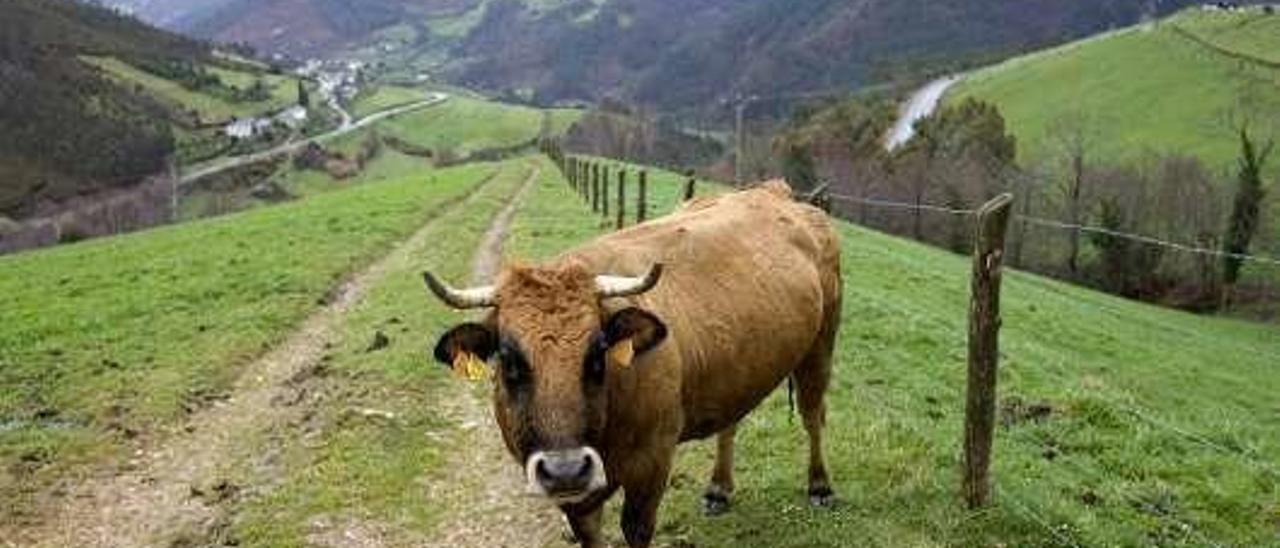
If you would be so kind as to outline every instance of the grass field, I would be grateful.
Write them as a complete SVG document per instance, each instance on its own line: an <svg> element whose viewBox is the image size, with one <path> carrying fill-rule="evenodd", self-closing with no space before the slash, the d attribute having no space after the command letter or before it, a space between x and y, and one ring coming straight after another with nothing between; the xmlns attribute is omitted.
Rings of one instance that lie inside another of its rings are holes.
<svg viewBox="0 0 1280 548"><path fill-rule="evenodd" d="M450 98L443 104L376 123L373 127L381 136L398 137L420 146L452 148L463 153L486 147L508 146L525 142L539 135L545 114L552 134L563 134L581 113L570 109L550 109L541 111L527 107L498 103L450 92ZM286 189L300 197L368 182L420 175L434 168L432 159L403 154L388 146L384 146L379 156L367 164L361 173L348 179L338 180L321 171L286 169L280 176ZM397 100L408 98L407 92L421 96L421 91L384 85L376 95L368 99L365 108L374 111L394 105ZM327 142L326 148L353 157L369 134L369 129L351 133Z"/></svg>
<svg viewBox="0 0 1280 548"><path fill-rule="evenodd" d="M842 502L834 511L813 510L804 503L804 434L780 392L739 429L738 494L733 511L719 519L702 517L697 503L713 462L710 442L684 450L661 519L660 542L701 546L969 546L1263 545L1280 543L1280 408L1272 396L1280 382L1273 370L1280 343L1271 327L1190 315L1135 303L1015 271L1005 278L1001 417L994 469L998 506L978 514L962 510L959 495L969 260L939 250L841 223L846 291L836 373L829 405L828 458ZM573 230L537 232L537 239L516 246L543 257L578 242L586 234ZM564 220L570 213L564 205L553 217Z"/></svg>
<svg viewBox="0 0 1280 548"><path fill-rule="evenodd" d="M374 88L370 91L359 95L352 107L352 115L358 119L373 113L393 107L400 106L425 100L428 96L421 90L398 86L381 85Z"/></svg>
<svg viewBox="0 0 1280 548"><path fill-rule="evenodd" d="M277 341L326 298L344 276L420 225L447 201L463 194L494 168L487 165L474 165L318 196L311 200L208 220L0 258L0 290L8 299L0 311L0 497L22 501L32 487L66 472L69 465L112 458L132 437L156 435L190 410L209 404L223 393L241 366Z"/></svg>
<svg viewBox="0 0 1280 548"><path fill-rule="evenodd" d="M82 60L101 69L117 81L141 87L161 100L175 107L198 112L202 120L209 122L225 120L236 117L249 117L281 109L297 101L296 80L289 77L266 74L257 76L243 72L217 67L209 67L210 71L218 75L224 84L242 89L251 85L255 79L260 77L271 90L272 98L266 101L237 103L215 96L190 90L173 81L162 78L136 68L115 58L82 56Z"/></svg>
<svg viewBox="0 0 1280 548"><path fill-rule="evenodd" d="M995 454L996 507L980 512L963 511L958 495L969 259L841 223L845 285L844 316L829 404L827 457L840 502L833 510L810 509L804 500L804 435L782 392L769 399L738 431L737 494L728 515L703 518L697 504L712 462L708 443L684 447L660 516L658 546L1259 546L1280 544L1280 378L1274 370L1280 342L1273 327L1196 316L1130 302L1018 272L1005 276L1000 415ZM1 451L8 491L26 455L84 458L119 445L116 404L125 410L121 424L146 431L182 415L181 404L214 395L241 363L275 340L351 269L415 226L440 201L496 170L497 176L464 206L444 214L423 246L391 270L342 321L341 336L308 382L315 414L286 437L271 465L275 482L238 497L229 535L245 546L293 546L316 542L308 535L315 523L368 523L393 546L430 538L446 510L433 494L447 455L466 451L450 403L464 386L428 359L427 350L441 331L463 317L426 296L417 273L428 267L450 280L465 280L473 250L492 217L534 163L542 167L540 180L515 217L504 255L534 260L556 254L604 229L545 160L528 158L440 171L423 178L376 184L216 220L0 259L0 291L19 300L0 312ZM649 191L660 214L675 203L680 177L656 172ZM385 348L370 350L379 330L388 338ZM606 530L616 540L616 505Z"/></svg>
<svg viewBox="0 0 1280 548"><path fill-rule="evenodd" d="M739 434L738 493L732 512L719 518L703 518L696 506L712 461L709 443L684 448L661 519L659 542L668 545L725 546L950 546L1261 545L1276 542L1280 529L1280 472L1273 463L1280 457L1280 411L1271 396L1280 386L1271 370L1280 345L1271 328L1184 314L1129 302L1017 272L1006 278L1001 417L996 452L997 507L976 514L962 510L958 496L968 261L939 250L842 224L846 297L837 373L831 394L828 455L842 503L833 511L809 509L803 500L803 437L797 418L789 416L785 395L776 395L749 419ZM405 483L403 464L416 455L437 467L440 448L404 428L359 426L381 432L375 443L339 444L346 452L337 460L313 455L305 463L336 463L319 481L254 506L266 515L245 531L287 546L298 532L281 531L301 514L275 514L269 508L297 509L310 500L329 501L352 494L376 510L364 513L378 522L404 524L406 539L431 534L430 502L416 509L396 504L421 492ZM517 215L507 246L507 257L545 258L600 232L602 226L560 180L544 181ZM438 372L402 373L401 361L417 359L430 368L420 350L398 348L381 375L436 378L448 385L421 388L424 401L446 398L457 385ZM389 303L384 313L371 310L336 363L367 362L358 351L380 319L410 317L412 307ZM349 467L372 457L386 455L388 466L354 476ZM407 332L428 342L444 325L420 310L422 320L405 323L438 327L429 333ZM461 276L457 260L438 264L448 275ZM414 408L404 400L390 398L393 412ZM402 292L421 291L406 275ZM616 538L616 503L608 530ZM675 196L677 190L655 189L655 194Z"/></svg>
<svg viewBox="0 0 1280 548"><path fill-rule="evenodd" d="M1233 12L1215 12L1207 13L1196 11L1189 11L1171 19L1169 23L1173 24L1203 40L1226 50L1267 62L1280 64L1280 16L1273 14L1269 15L1255 9Z"/></svg>
<svg viewBox="0 0 1280 548"><path fill-rule="evenodd" d="M562 109L545 111L530 107L507 104L461 96L453 96L443 105L399 116L379 125L388 134L418 145L434 149L450 149L461 156L484 148L512 146L532 140L540 134L546 116L552 133L561 132L577 118L578 111Z"/></svg>
<svg viewBox="0 0 1280 548"><path fill-rule="evenodd" d="M1275 120L1280 119L1280 70L1239 61L1197 43L1176 31L1180 27L1197 28L1225 47L1244 48L1253 53L1280 51L1280 32L1267 32L1276 25L1271 21L1222 30L1219 18L1236 18L1226 14L1187 12L1154 26L1136 28L1018 58L973 73L949 92L945 100L951 104L970 96L997 103L1018 143L1020 160L1026 165L1044 164L1053 154L1053 127L1061 122L1083 123L1091 136L1091 150L1096 160L1116 162L1134 160L1149 152L1175 152L1199 157L1217 171L1233 167L1239 144L1232 123L1251 115L1254 133L1280 134ZM1280 173L1280 164L1271 165L1272 173Z"/></svg>
<svg viewBox="0 0 1280 548"><path fill-rule="evenodd" d="M302 546L316 516L325 515L336 521L370 516L409 531L429 530L442 508L426 489L407 487L422 482L422 475L437 472L451 435L442 398L458 397L445 369L425 359L429 334L450 326L460 315L427 298L418 272L428 267L449 279L467 280L471 256L494 215L529 174L529 167L519 160L500 165L498 175L464 207L442 216L424 248L413 250L410 263L398 265L348 316L341 329L341 342L335 345L313 392L322 394L311 427L316 434L306 440L296 439L284 449L282 487L245 505L237 522L235 537L248 546ZM351 419L355 409L375 409L396 417L390 421ZM367 350L375 332L384 332L391 340L387 347L374 353ZM402 545L408 540L396 537Z"/></svg>

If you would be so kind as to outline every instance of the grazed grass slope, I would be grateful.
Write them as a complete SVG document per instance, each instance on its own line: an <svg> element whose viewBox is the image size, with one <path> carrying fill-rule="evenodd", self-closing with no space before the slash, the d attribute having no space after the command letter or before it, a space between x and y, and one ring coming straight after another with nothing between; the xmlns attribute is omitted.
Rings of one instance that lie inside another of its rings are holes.
<svg viewBox="0 0 1280 548"><path fill-rule="evenodd" d="M292 546L350 532L360 538L376 538L394 545L420 544L442 532L435 529L443 513L484 512L483 508L445 508L446 492L468 486L443 485L445 455L470 449L459 445L461 429L478 427L455 414L459 404L450 400L472 397L462 392L473 387L452 377L428 355L437 335L467 316L448 309L426 293L419 274L425 267L450 280L467 281L473 252L498 209L536 165L541 175L520 207L504 245L506 258L538 260L567 242L577 242L600 232L600 223L582 210L553 166L541 157L507 161L495 181L476 197L475 205L441 218L437 244L418 252L414 264L387 277L353 310L343 328L343 339L303 388L315 410L314 417L285 447L280 487L247 502L239 511L232 538L254 546ZM378 331L389 337L389 345L374 352L368 349ZM247 463L244 473L252 475L254 468ZM503 492L496 496L519 496Z"/></svg>
<svg viewBox="0 0 1280 548"><path fill-rule="evenodd" d="M711 466L708 443L684 448L660 517L659 543L705 546L954 546L1269 545L1280 533L1280 412L1273 397L1280 387L1274 368L1280 345L1273 328L1166 311L1011 271L1005 280L1001 412L996 453L997 507L977 514L961 510L958 487L969 265L965 258L841 223L846 291L836 370L829 401L828 458L841 503L833 510L811 510L804 498L804 436L782 393L768 400L740 429L735 504L725 517L704 518L696 503ZM270 464L281 469L279 486L261 486L247 495L230 529L242 544L291 546L335 537L348 544L371 538L402 545L431 536L440 512L436 488L444 452L468 450L457 446L459 426L447 414L460 386L429 360L427 350L441 331L462 318L425 296L415 267L387 276L350 315L344 340L302 385L300 400L318 410ZM543 179L515 219L506 256L543 259L600 232L600 223L542 159ZM515 177L508 167L470 208L441 221L438 242L421 251L420 260L452 280L464 280L471 251ZM389 183L242 216L247 219L292 207L294 217L318 203L359 205L401 201L408 183ZM145 340L165 341L193 321L179 314L146 324L166 329ZM282 306L305 308L333 279L323 279ZM108 301L82 301L87 314L140 307ZM91 340L86 349L126 348L124 335ZM263 261L279 261L280 239L257 251ZM161 376L128 377L129 388L145 390ZM209 347L168 341L163 346L206 355ZM59 279L25 281L40 291L56 291ZM15 271L13 278L38 278L50 269ZM50 386L70 386L71 377L45 377ZM25 286L1 287L6 295L27 295ZM674 196L677 191L656 184L650 194ZM384 349L371 344L378 330L389 338ZM269 296L256 295L262 306L281 307ZM212 300L196 308L221 315ZM7 333L4 357L13 341L25 338ZM208 243L201 255L216 255L219 248ZM366 227L367 217L342 218ZM88 288L103 280L86 274ZM615 511L608 530L617 536ZM3 376L5 387L23 384Z"/></svg>
<svg viewBox="0 0 1280 548"><path fill-rule="evenodd" d="M797 418L789 416L785 394L777 394L747 420L739 434L738 493L732 512L720 518L704 518L696 508L711 465L710 443L684 449L661 518L660 542L704 546L882 546L1253 545L1275 543L1280 532L1280 411L1272 396L1280 384L1273 370L1280 343L1272 328L1185 314L1130 302L1014 271L1006 277L1000 425L996 453L997 507L977 514L962 510L958 494L969 263L966 258L841 223L846 286L844 320L829 407L828 456L842 504L832 511L809 509L804 498L804 437ZM511 251L525 257L547 257L593 234L593 223L572 221L574 204L568 199L543 216L518 218Z"/></svg>
<svg viewBox="0 0 1280 548"><path fill-rule="evenodd" d="M467 96L464 91L448 90L451 99L440 105L379 122L370 129L351 133L325 143L327 149L340 152L349 158L355 157L372 131L383 137L395 137L437 153L448 149L462 155L483 148L509 146L527 142L540 134L545 114L552 135L563 134L579 115L579 111L568 109L537 110L527 107L494 102ZM423 173L433 168L435 159L401 153L390 146L383 146L378 156L366 164L360 174L344 179L337 179L322 171L287 168L281 172L281 182L292 194L305 196L358 184ZM374 95L357 101L356 109L371 111L389 107L402 100L415 101L425 96L423 91L385 85Z"/></svg>
<svg viewBox="0 0 1280 548"><path fill-rule="evenodd" d="M198 112L202 120L209 121L227 120L236 117L252 117L289 106L296 101L296 80L290 77L266 74L258 76L243 72L216 67L210 67L211 72L217 75L227 85L246 90L259 77L271 91L271 99L258 102L233 102L221 97L190 90L173 81L154 75L114 58L83 56L83 61L101 69L112 78L122 83L139 87L174 107Z"/></svg>
<svg viewBox="0 0 1280 548"><path fill-rule="evenodd" d="M105 458L126 447L128 438L153 435L191 409L218 399L243 364L277 341L336 288L344 275L381 253L450 201L462 196L494 168L488 165L474 165L323 195L307 201L139 233L0 258L0 293L7 297L0 311L0 494L19 503L4 509L20 511L32 488L67 471L66 465Z"/></svg>
<svg viewBox="0 0 1280 548"><path fill-rule="evenodd" d="M411 544L432 529L444 502L423 482L439 472L445 450L466 450L452 445L459 426L448 399L468 397L456 391L465 387L447 379L448 372L431 360L428 353L434 334L448 328L462 316L428 297L419 273L428 267L450 280L467 280L472 254L493 217L530 174L527 161L517 160L501 164L497 177L462 208L455 209L439 219L429 246L414 251L412 264L400 265L366 294L366 298L348 314L341 329L341 340L301 386L305 403L314 407L311 419L297 431L290 433L276 465L281 468L278 487L248 501L237 516L233 537L254 546L298 546L333 533L341 540L344 531L356 530L398 545ZM383 349L371 346L379 332L388 339ZM258 468L248 462L242 472L250 478Z"/></svg>
<svg viewBox="0 0 1280 548"><path fill-rule="evenodd" d="M454 96L438 107L398 116L381 125L386 133L420 146L436 149L450 149L462 155L484 148L511 146L530 141L538 136L543 128L544 112L549 119L552 133L562 132L578 115L577 111L561 109L543 110L524 106L507 104L462 96Z"/></svg>
<svg viewBox="0 0 1280 548"><path fill-rule="evenodd" d="M1188 12L1174 18L1170 22L1199 38L1225 50L1267 62L1280 64L1280 17L1273 14L1266 14L1257 9L1251 9L1235 12L1220 12L1204 13Z"/></svg>
<svg viewBox="0 0 1280 548"><path fill-rule="evenodd" d="M424 91L400 86L384 85L375 87L370 91L363 93L357 97L352 109L353 116L360 118L381 110L425 100L427 96Z"/></svg>
<svg viewBox="0 0 1280 548"><path fill-rule="evenodd" d="M1054 124L1083 122L1090 138L1090 152L1096 161L1132 161L1147 152L1175 152L1199 157L1215 169L1233 168L1239 145L1233 124L1250 117L1254 132L1280 132L1271 122L1280 115L1280 96L1274 92L1280 84L1280 70L1247 63L1212 50L1180 34L1178 28L1211 27L1211 39L1230 48L1244 48L1252 53L1280 51L1280 33L1242 34L1270 23L1220 28L1219 19L1237 16L1214 13L1185 13L1151 27L1138 27L1022 57L973 73L949 92L946 100L952 104L971 96L997 104L1018 141L1020 160L1033 165L1048 160L1054 153ZM1280 174L1280 168L1271 165L1271 172Z"/></svg>

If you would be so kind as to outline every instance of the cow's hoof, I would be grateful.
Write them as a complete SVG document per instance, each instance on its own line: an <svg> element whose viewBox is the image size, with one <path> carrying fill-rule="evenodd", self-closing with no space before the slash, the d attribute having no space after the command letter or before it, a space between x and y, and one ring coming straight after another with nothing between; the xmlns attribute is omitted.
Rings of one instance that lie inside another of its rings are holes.
<svg viewBox="0 0 1280 548"><path fill-rule="evenodd" d="M715 516L723 514L729 510L730 503L728 496L718 492L709 491L703 494L702 503L704 514L708 516Z"/></svg>
<svg viewBox="0 0 1280 548"><path fill-rule="evenodd" d="M828 487L823 487L811 488L809 491L809 501L812 506L820 508L830 508L834 505L836 500L834 492Z"/></svg>

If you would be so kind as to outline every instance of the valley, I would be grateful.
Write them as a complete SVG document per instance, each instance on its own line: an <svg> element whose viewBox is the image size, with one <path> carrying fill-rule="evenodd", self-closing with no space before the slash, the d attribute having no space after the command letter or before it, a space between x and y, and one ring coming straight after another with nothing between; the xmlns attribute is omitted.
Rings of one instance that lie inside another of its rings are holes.
<svg viewBox="0 0 1280 548"><path fill-rule="evenodd" d="M836 498L828 508L809 505L805 425L786 381L738 424L733 501L721 515L707 515L702 498L715 462L714 438L681 445L658 516L653 545L685 548L719 546L1273 546L1280 542L1280 375L1280 157L1280 15L1267 7L1133 2L961 2L646 0L110 0L104 8L61 0L14 0L0 12L0 251L0 366L0 546L518 546L568 548L567 527L555 505L525 492L537 472L512 461L491 407L508 374L545 375L542 362L516 368L495 357L473 381L437 362L437 340L451 327L483 317L444 306L423 284L423 270L459 286L489 282L509 266L547 261L613 230L635 230L638 203L651 221L682 208L710 208L718 197L769 178L786 178L797 198L826 208L838 239L841 313L825 417L825 455ZM1000 293L991 506L968 510L961 497L973 289L975 209L1003 192L1013 194ZM584 162L599 169L604 214L565 169ZM604 507L606 540L622 547L622 505L616 496ZM707 328L720 346L744 335ZM36 245L9 245L28 228Z"/></svg>

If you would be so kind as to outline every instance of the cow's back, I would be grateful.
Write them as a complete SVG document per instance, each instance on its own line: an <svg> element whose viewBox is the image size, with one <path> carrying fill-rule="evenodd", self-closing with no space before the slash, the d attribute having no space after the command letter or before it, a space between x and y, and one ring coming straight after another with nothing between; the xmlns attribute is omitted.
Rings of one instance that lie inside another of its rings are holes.
<svg viewBox="0 0 1280 548"><path fill-rule="evenodd" d="M632 302L657 314L668 326L672 338L651 360L670 362L645 373L638 366L635 375L678 375L684 439L707 436L738 420L779 384L809 352L840 298L838 239L824 211L793 201L786 183L772 182L752 190L693 200L668 216L599 238L567 253L563 260L583 261L594 271L641 274L654 262L667 267L658 286ZM635 400L635 406L671 404L662 394L619 394ZM668 382L655 381L634 386L672 387Z"/></svg>

